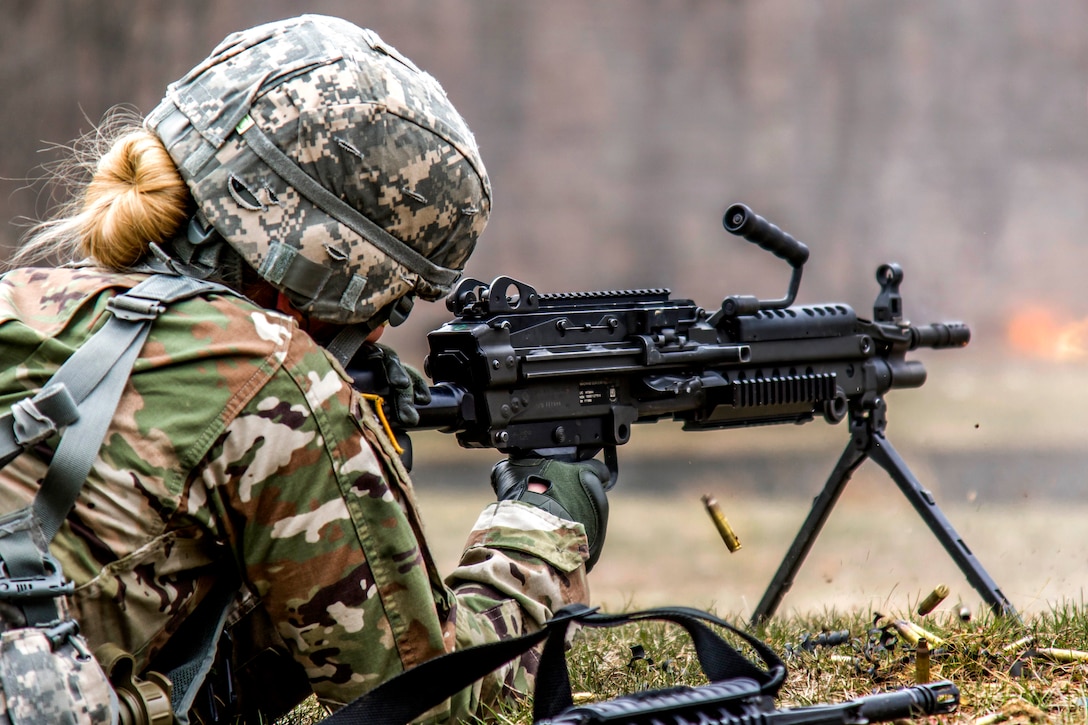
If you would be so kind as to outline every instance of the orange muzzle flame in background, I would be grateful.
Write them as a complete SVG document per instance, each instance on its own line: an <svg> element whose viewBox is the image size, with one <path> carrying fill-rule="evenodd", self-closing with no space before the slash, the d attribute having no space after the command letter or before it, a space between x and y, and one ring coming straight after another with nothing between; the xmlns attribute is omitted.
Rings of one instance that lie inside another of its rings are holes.
<svg viewBox="0 0 1088 725"><path fill-rule="evenodd" d="M1088 318L1077 320L1063 319L1052 310L1040 307L1033 307L1017 313L1010 319L1005 336L1010 347L1021 354L1035 359L1062 362L1076 361L1088 358Z"/></svg>

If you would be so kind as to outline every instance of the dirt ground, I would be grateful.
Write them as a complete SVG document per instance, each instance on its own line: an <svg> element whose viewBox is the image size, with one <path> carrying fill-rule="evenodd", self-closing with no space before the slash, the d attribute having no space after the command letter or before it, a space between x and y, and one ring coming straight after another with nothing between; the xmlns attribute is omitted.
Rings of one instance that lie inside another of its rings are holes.
<svg viewBox="0 0 1088 725"><path fill-rule="evenodd" d="M809 509L809 502L797 498L785 501L756 496L732 496L726 491L688 491L669 496L621 492L612 493L609 531L603 557L591 576L594 602L609 610L670 604L706 607L746 620L758 604ZM952 611L961 601L977 613L985 608L982 600L905 499L889 484L874 495L866 485L848 486L778 610L782 614L836 610L907 611L938 584L945 583L951 592L941 607ZM1088 548L1088 505L1065 502L937 503L977 559L1020 613L1042 612L1055 602L1083 602ZM441 489L419 492L430 537L442 570L448 572L455 564L466 533L489 494L485 484L477 494ZM700 501L701 493L713 493L742 543L740 551L729 553Z"/></svg>

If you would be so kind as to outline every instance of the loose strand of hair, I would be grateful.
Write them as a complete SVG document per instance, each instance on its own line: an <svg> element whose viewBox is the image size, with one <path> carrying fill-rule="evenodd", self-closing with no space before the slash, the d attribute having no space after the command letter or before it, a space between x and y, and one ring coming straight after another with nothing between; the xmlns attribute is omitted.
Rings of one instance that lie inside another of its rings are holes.
<svg viewBox="0 0 1088 725"><path fill-rule="evenodd" d="M103 159L119 141L130 135L146 133L139 113L130 107L118 106L107 112L102 121L70 144L53 146L62 153L58 159L42 165L43 177L51 189L51 198L57 199L47 219L33 223L24 235L21 246L12 257L9 266L23 266L44 261L56 264L75 260L87 254L87 230L97 222L92 216L97 210L87 208L87 193ZM99 246L98 253L108 257L97 261L109 266L124 267ZM148 234L150 230L142 229L135 233ZM129 262L132 254L121 254Z"/></svg>

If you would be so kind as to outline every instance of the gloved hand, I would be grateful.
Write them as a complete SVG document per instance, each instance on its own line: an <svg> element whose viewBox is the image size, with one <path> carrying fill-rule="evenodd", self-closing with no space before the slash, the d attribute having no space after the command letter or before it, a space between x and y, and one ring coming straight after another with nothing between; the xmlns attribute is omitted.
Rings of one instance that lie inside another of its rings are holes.
<svg viewBox="0 0 1088 725"><path fill-rule="evenodd" d="M397 354L391 347L377 343L369 343L375 350L374 355L380 359L390 390L390 397L393 403L391 417L405 427L412 427L419 423L419 415L415 405L424 405L432 402L429 386L423 375L413 368L402 363Z"/></svg>
<svg viewBox="0 0 1088 725"><path fill-rule="evenodd" d="M590 554L586 564L587 571L591 570L601 554L605 538L609 507L605 491L610 487L612 476L606 465L597 459L578 462L568 462L542 457L511 457L496 464L492 469L491 482L499 501L516 500L539 507L559 517L583 524L586 531ZM542 492L530 491L530 483L538 483L547 488Z"/></svg>

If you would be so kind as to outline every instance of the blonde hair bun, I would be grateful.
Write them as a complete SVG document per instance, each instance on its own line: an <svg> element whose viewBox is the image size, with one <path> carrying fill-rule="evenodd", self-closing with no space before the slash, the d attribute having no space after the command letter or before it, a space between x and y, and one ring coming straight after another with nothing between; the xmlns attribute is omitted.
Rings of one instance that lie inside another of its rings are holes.
<svg viewBox="0 0 1088 725"><path fill-rule="evenodd" d="M170 156L157 137L142 128L130 131L117 139L109 150L102 156L84 193L79 226L82 251L104 266L120 269L130 266L146 253L151 243L158 243L175 236L188 215L190 200L189 191Z"/></svg>

